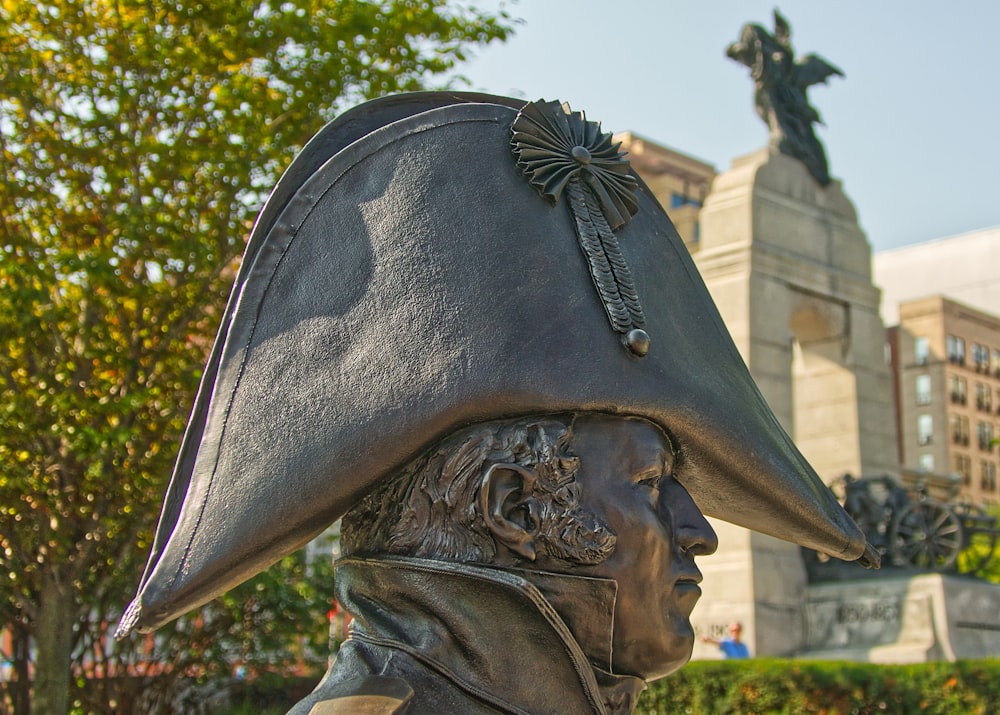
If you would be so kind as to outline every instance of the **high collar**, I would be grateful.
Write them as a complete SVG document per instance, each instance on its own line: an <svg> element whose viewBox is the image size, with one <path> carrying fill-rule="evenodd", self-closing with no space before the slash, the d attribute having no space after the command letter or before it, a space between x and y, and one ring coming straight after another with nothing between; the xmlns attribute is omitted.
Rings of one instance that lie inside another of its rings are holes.
<svg viewBox="0 0 1000 715"><path fill-rule="evenodd" d="M612 580L525 571L507 571L464 564L409 558L394 557L375 559L345 558L337 563L336 581L339 600L355 618L352 637L402 650L473 696L491 703L498 711L528 715L556 712L573 712L613 715L629 714L645 684L640 678L610 674L610 662L615 584Z"/></svg>

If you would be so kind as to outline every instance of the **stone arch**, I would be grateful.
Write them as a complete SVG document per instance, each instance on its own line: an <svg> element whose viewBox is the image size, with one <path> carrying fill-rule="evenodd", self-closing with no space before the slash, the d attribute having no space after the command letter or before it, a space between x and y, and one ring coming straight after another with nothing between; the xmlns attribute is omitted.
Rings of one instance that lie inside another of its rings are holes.
<svg viewBox="0 0 1000 715"><path fill-rule="evenodd" d="M791 358L789 368L792 419L791 430L793 439L806 457L827 481L846 472L858 473L862 460L859 437L858 381L854 367L849 364L851 341L850 304L833 296L808 292L789 286L789 328L791 340Z"/></svg>

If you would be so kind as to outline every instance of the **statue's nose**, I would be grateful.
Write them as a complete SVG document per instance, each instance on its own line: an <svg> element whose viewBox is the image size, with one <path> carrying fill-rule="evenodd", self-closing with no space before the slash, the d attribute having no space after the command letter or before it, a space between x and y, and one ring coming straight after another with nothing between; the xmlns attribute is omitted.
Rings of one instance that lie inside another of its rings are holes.
<svg viewBox="0 0 1000 715"><path fill-rule="evenodd" d="M678 543L688 552L698 556L712 555L718 548L718 539L714 530L702 514L698 512L697 518L700 523L696 525L678 527Z"/></svg>
<svg viewBox="0 0 1000 715"><path fill-rule="evenodd" d="M683 550L696 556L710 555L718 549L718 538L716 533L683 485L675 483L672 488L670 509L673 514L675 530L675 538L678 544Z"/></svg>

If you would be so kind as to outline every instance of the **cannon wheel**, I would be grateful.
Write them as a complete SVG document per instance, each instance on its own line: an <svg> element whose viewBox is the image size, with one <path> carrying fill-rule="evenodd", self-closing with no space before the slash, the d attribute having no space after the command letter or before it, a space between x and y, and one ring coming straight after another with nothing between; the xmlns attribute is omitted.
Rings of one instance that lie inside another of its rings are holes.
<svg viewBox="0 0 1000 715"><path fill-rule="evenodd" d="M891 553L895 561L901 565L909 565L922 569L944 570L953 566L963 545L963 529L958 516L950 509L939 503L929 500L919 500L906 505L899 513L892 524L890 537Z"/></svg>

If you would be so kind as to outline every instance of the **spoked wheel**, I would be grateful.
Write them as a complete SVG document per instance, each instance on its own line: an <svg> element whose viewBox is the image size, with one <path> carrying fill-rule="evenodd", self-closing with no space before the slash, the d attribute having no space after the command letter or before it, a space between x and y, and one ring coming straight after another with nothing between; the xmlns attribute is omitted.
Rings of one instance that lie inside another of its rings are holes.
<svg viewBox="0 0 1000 715"><path fill-rule="evenodd" d="M922 569L945 570L954 565L962 546L963 533L959 518L953 511L933 501L914 501L902 509L892 525L891 538L892 554L897 563Z"/></svg>

